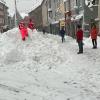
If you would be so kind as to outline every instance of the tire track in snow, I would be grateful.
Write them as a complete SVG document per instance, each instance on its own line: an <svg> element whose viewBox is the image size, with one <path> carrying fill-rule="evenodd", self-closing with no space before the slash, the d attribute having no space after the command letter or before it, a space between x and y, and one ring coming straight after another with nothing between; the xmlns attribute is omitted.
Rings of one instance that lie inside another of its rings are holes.
<svg viewBox="0 0 100 100"><path fill-rule="evenodd" d="M17 93L23 92L29 94L29 92L24 90L13 87L7 85L1 84L0 83L0 88L10 91Z"/></svg>

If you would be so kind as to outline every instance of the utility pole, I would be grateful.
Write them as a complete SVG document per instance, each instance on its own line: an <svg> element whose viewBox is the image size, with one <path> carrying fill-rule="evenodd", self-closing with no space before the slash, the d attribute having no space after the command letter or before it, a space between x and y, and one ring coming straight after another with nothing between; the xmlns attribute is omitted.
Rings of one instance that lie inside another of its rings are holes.
<svg viewBox="0 0 100 100"><path fill-rule="evenodd" d="M84 31L85 19L85 0L82 0L83 8L83 21L82 28Z"/></svg>
<svg viewBox="0 0 100 100"><path fill-rule="evenodd" d="M15 27L17 27L17 7L16 0L14 0L15 6Z"/></svg>
<svg viewBox="0 0 100 100"><path fill-rule="evenodd" d="M71 35L71 0L68 0L68 12L69 10L68 15L69 24L68 27L69 25L68 31L68 35Z"/></svg>
<svg viewBox="0 0 100 100"><path fill-rule="evenodd" d="M66 0L65 3L65 30L67 33L67 35L70 35L71 31L71 1L70 0Z"/></svg>

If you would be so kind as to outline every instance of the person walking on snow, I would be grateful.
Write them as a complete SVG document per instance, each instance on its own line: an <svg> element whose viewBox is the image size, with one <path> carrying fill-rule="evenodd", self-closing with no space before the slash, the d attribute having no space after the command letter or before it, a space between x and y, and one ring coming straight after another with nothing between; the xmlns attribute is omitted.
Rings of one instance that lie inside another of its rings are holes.
<svg viewBox="0 0 100 100"><path fill-rule="evenodd" d="M34 28L34 24L30 18L30 21L28 25L29 28L33 31L35 27Z"/></svg>
<svg viewBox="0 0 100 100"><path fill-rule="evenodd" d="M97 47L97 34L98 34L96 26L97 25L93 25L91 29L90 35L92 40L93 48L94 49L98 48Z"/></svg>
<svg viewBox="0 0 100 100"><path fill-rule="evenodd" d="M21 33L22 39L24 42L26 38L27 35L28 37L28 31L24 24L24 22L21 22L19 25L19 29Z"/></svg>
<svg viewBox="0 0 100 100"><path fill-rule="evenodd" d="M60 33L62 40L62 44L65 40L65 31L63 26L61 30L60 29Z"/></svg>
<svg viewBox="0 0 100 100"><path fill-rule="evenodd" d="M83 30L82 30L80 25L78 25L77 28L76 36L76 40L78 44L79 48L79 52L76 54L80 54L83 53Z"/></svg>
<svg viewBox="0 0 100 100"><path fill-rule="evenodd" d="M45 30L44 26L42 30L43 34L45 34Z"/></svg>

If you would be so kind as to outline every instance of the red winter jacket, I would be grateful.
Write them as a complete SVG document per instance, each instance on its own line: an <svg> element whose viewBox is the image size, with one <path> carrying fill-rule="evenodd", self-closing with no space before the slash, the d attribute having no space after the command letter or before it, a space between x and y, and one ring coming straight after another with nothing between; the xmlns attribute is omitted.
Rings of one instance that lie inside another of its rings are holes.
<svg viewBox="0 0 100 100"><path fill-rule="evenodd" d="M90 36L91 34L91 39L97 39L97 35L98 33L96 28L92 28L91 31Z"/></svg>
<svg viewBox="0 0 100 100"><path fill-rule="evenodd" d="M28 26L30 29L34 29L34 25L33 22L30 22Z"/></svg>
<svg viewBox="0 0 100 100"><path fill-rule="evenodd" d="M79 30L78 30L76 34L77 42L84 40L83 39L83 30L81 29Z"/></svg>

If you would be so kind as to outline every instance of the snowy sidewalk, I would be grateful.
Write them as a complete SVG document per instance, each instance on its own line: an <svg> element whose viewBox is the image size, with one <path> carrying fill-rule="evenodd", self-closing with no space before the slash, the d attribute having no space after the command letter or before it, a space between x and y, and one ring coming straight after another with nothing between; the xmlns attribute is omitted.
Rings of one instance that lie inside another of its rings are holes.
<svg viewBox="0 0 100 100"><path fill-rule="evenodd" d="M77 55L78 48L77 44L74 39L70 37L66 37L66 41L63 45L59 36L54 36L50 34L43 35L41 32L36 32L36 30L33 34L29 29L29 32L31 39L29 37L24 43L21 39L18 29L14 29L0 36L0 100L100 100L100 66L100 38L98 38L99 42L98 40L99 46L97 50L95 50L91 49L92 45L91 44L91 40L89 39L85 39L84 52L83 54L79 55Z"/></svg>

